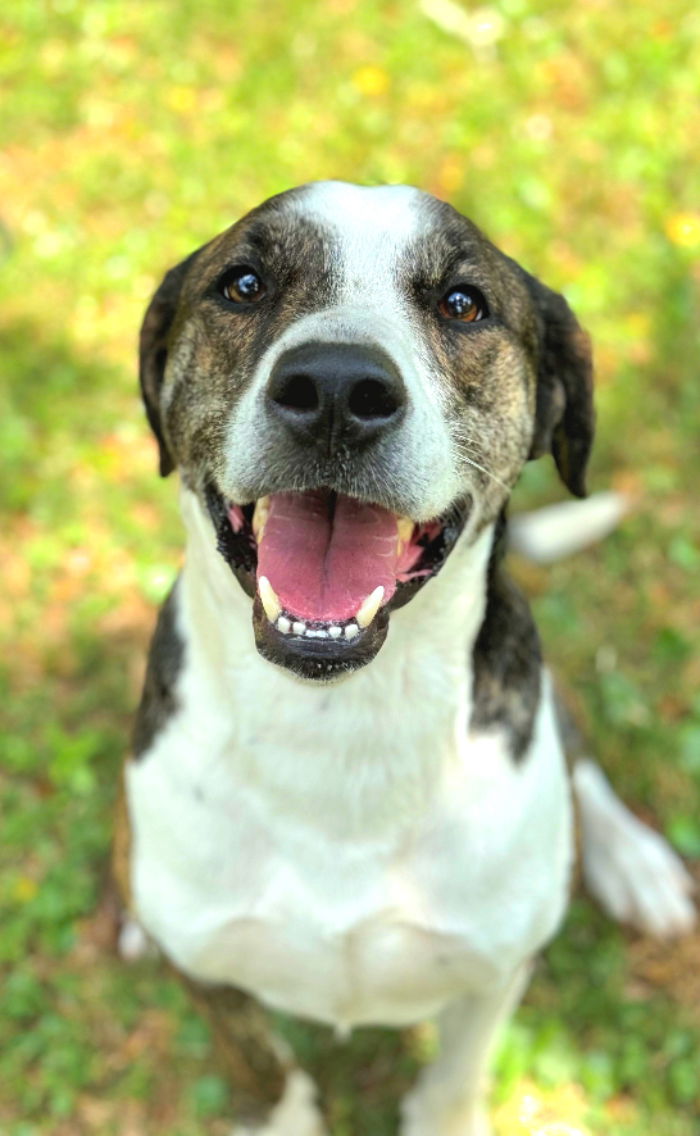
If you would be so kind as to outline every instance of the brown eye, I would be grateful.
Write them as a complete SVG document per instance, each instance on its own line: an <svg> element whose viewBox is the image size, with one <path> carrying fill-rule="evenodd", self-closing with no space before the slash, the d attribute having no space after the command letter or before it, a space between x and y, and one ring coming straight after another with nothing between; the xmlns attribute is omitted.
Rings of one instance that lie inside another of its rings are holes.
<svg viewBox="0 0 700 1136"><path fill-rule="evenodd" d="M488 309L482 293L476 288L470 285L460 285L447 292L439 302L438 309L441 315L447 319L465 322L474 322L488 317Z"/></svg>
<svg viewBox="0 0 700 1136"><path fill-rule="evenodd" d="M255 271L248 267L242 267L236 269L227 276L221 287L221 292L226 299L234 303L249 303L254 302L262 298L266 291L264 283Z"/></svg>

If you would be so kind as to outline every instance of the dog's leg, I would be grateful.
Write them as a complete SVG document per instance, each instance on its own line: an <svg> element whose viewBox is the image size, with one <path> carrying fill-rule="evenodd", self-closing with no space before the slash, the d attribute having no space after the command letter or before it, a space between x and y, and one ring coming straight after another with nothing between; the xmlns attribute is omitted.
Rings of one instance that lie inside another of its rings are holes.
<svg viewBox="0 0 700 1136"><path fill-rule="evenodd" d="M687 933L695 925L696 913L691 899L694 883L679 858L664 839L636 818L617 797L598 765L586 756L587 745L563 697L555 692L555 704L561 737L572 772L572 781L580 817L582 866L585 883L592 895L612 918L630 924L640 931L662 938Z"/></svg>
<svg viewBox="0 0 700 1136"><path fill-rule="evenodd" d="M289 1072L282 1098L269 1114L267 1120L261 1122L243 1123L236 1124L231 1131L230 1136L325 1136L326 1132L315 1104L316 1090L313 1082L309 1076L301 1070L297 1069Z"/></svg>
<svg viewBox="0 0 700 1136"><path fill-rule="evenodd" d="M694 883L679 858L663 838L636 818L617 797L599 767L591 759L577 761L573 773L573 784L580 811L583 873L587 887L609 915L645 933L661 938L688 933L696 921L695 907L691 899Z"/></svg>
<svg viewBox="0 0 700 1136"><path fill-rule="evenodd" d="M197 1007L208 1019L213 1030L216 1057L231 1087L237 1121L230 1136L324 1136L325 1130L315 1100L316 1092L312 1078L295 1066L292 1058L274 1037L266 1011L250 996L232 987L223 986L209 987L192 982L180 973Z"/></svg>
<svg viewBox="0 0 700 1136"><path fill-rule="evenodd" d="M490 995L466 996L448 1007L438 1019L439 1053L436 1061L423 1072L415 1088L404 1101L401 1136L490 1136L491 1129L485 1105L486 1075L492 1050L500 1029L519 1001L529 977L531 966L526 964L517 970L509 983Z"/></svg>

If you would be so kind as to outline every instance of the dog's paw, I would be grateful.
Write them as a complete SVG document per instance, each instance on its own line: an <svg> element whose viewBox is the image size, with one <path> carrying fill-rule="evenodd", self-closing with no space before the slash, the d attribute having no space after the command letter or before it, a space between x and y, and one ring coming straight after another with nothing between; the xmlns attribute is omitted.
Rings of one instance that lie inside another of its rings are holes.
<svg viewBox="0 0 700 1136"><path fill-rule="evenodd" d="M466 1107L446 1109L444 1102L428 1090L419 1088L407 1096L402 1103L402 1113L401 1136L492 1136L493 1131L486 1112L480 1104L474 1103Z"/></svg>
<svg viewBox="0 0 700 1136"><path fill-rule="evenodd" d="M310 1077L301 1070L295 1070L288 1077L283 1097L275 1107L266 1123L259 1126L235 1125L229 1136L326 1136L326 1131L315 1103L316 1092L314 1084Z"/></svg>
<svg viewBox="0 0 700 1136"><path fill-rule="evenodd" d="M404 1126L401 1130L401 1136L493 1136L493 1130L489 1122L481 1117L473 1118L456 1117L437 1122L433 1119L426 1119L426 1122L415 1125Z"/></svg>
<svg viewBox="0 0 700 1136"><path fill-rule="evenodd" d="M636 818L615 795L600 769L592 761L580 761L574 771L574 785L581 809L583 874L587 888L612 918L631 925L642 932L660 938L684 935L693 929L697 915L691 896L694 890L694 882L681 861L666 840Z"/></svg>

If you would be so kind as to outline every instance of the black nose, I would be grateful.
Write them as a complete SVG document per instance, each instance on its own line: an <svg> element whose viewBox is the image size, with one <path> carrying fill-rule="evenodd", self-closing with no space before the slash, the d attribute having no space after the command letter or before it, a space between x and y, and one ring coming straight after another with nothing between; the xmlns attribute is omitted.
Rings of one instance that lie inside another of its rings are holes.
<svg viewBox="0 0 700 1136"><path fill-rule="evenodd" d="M316 342L303 344L284 353L275 363L267 388L268 411L300 442L322 446L329 452L344 443L362 444L372 442L396 426L403 416L406 404L406 391L397 365L380 349L364 345Z"/></svg>

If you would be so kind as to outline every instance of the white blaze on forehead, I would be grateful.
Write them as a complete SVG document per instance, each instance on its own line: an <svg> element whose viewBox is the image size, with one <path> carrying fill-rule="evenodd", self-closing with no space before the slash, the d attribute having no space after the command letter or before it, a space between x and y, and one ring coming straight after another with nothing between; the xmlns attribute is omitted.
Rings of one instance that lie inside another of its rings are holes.
<svg viewBox="0 0 700 1136"><path fill-rule="evenodd" d="M229 494L234 501L248 501L259 474L260 451L276 445L265 406L265 393L274 365L286 352L303 343L340 342L377 345L398 366L408 394L408 411L384 456L391 468L392 489L407 504L400 510L416 520L427 520L443 513L465 489L446 408L451 395L437 368L433 349L422 330L409 297L411 258L406 256L414 242L429 240L434 197L410 186L361 187L341 182L318 182L294 190L286 199L287 219L293 227L294 217L316 226L325 246L326 268L334 280L330 306L302 314L269 343L257 363L250 384L235 408L231 426L227 465Z"/></svg>
<svg viewBox="0 0 700 1136"><path fill-rule="evenodd" d="M365 298L374 305L382 296L376 290L396 289L396 272L401 256L424 227L424 212L427 195L414 187L402 186L363 187L341 182L312 183L298 200L299 211L331 230L340 258L338 268L345 297L356 302Z"/></svg>

